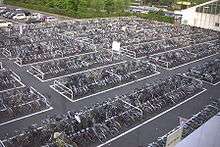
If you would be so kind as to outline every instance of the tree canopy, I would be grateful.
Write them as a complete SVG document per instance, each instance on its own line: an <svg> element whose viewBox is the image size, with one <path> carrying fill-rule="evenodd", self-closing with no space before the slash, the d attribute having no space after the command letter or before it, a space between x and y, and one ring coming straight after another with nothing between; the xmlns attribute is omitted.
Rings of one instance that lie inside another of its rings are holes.
<svg viewBox="0 0 220 147"><path fill-rule="evenodd" d="M87 15L98 15L98 16L103 14L104 15L111 15L114 13L124 13L127 8L130 4L130 1L132 0L5 0L6 3L13 4L13 3L16 4L22 5L22 4L29 7L37 9L41 8L42 9L52 9L61 10L65 13L69 14L82 15L86 16Z"/></svg>

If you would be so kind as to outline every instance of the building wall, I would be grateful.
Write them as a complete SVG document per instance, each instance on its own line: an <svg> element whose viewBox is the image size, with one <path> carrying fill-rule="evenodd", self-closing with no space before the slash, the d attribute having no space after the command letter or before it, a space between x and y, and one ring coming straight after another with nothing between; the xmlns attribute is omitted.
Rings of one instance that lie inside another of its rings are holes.
<svg viewBox="0 0 220 147"><path fill-rule="evenodd" d="M184 10L180 12L177 12L183 15L182 18L182 24L186 24L188 25L195 26L208 29L212 29L215 30L220 31L220 18L220 14L214 15L213 14L201 13L196 12L196 8L191 8ZM215 26L216 24L217 22L219 25L219 26Z"/></svg>
<svg viewBox="0 0 220 147"><path fill-rule="evenodd" d="M196 13L195 16L194 21L194 25L197 26L211 29L220 31L220 24L219 26L215 26L217 22L219 25L220 23L220 15L216 15L201 13Z"/></svg>

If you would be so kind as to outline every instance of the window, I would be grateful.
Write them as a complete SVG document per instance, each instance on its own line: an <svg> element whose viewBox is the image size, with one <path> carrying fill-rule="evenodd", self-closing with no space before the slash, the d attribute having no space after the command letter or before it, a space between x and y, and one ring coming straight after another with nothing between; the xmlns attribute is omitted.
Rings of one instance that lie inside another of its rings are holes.
<svg viewBox="0 0 220 147"><path fill-rule="evenodd" d="M220 24L219 23L215 23L215 26L218 27L220 26Z"/></svg>

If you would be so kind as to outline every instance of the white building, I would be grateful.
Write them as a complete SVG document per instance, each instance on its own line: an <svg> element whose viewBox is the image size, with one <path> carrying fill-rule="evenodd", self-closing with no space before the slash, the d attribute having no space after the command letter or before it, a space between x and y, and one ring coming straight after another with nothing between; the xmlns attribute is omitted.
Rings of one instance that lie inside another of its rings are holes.
<svg viewBox="0 0 220 147"><path fill-rule="evenodd" d="M182 24L186 24L188 25L200 27L220 31L220 0L213 0L208 2L189 8L175 13L182 14Z"/></svg>

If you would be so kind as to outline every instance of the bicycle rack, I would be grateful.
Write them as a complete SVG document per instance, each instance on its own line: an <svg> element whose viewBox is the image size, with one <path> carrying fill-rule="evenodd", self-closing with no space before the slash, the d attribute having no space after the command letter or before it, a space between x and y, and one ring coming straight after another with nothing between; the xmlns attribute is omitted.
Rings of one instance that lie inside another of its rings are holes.
<svg viewBox="0 0 220 147"><path fill-rule="evenodd" d="M42 100L46 103L47 107L52 107L49 105L49 101L48 103L47 98L35 89L32 87L30 87L30 92L33 93L37 94L38 95L42 97L38 100Z"/></svg>
<svg viewBox="0 0 220 147"><path fill-rule="evenodd" d="M56 86L64 91L65 92L62 92L58 90L56 91L59 91L61 93L66 93L70 95L72 100L73 98L73 91L69 88L65 86L60 82L57 80L55 80L53 85L52 85L56 90Z"/></svg>
<svg viewBox="0 0 220 147"><path fill-rule="evenodd" d="M163 67L168 68L169 68L169 62L164 61L159 59L157 59L153 56L150 56L149 59L149 61L154 62L152 63L157 64Z"/></svg>
<svg viewBox="0 0 220 147"><path fill-rule="evenodd" d="M137 57L136 52L135 51L131 51L126 49L121 49L120 52L121 54L129 57L132 58L136 59Z"/></svg>
<svg viewBox="0 0 220 147"><path fill-rule="evenodd" d="M10 51L9 51L5 48L3 48L3 50L2 54L7 57L12 57L12 55Z"/></svg>
<svg viewBox="0 0 220 147"><path fill-rule="evenodd" d="M123 100L116 96L116 100L117 99L130 106L133 108L134 108L141 112L142 117L144 113L143 112L140 108L136 107L129 103Z"/></svg>
<svg viewBox="0 0 220 147"><path fill-rule="evenodd" d="M44 73L39 69L34 66L31 66L30 70L28 70L29 72L43 80L44 80L45 76L45 73Z"/></svg>

